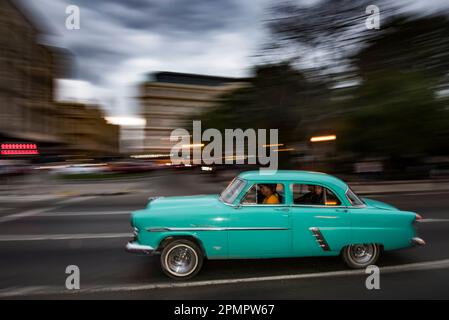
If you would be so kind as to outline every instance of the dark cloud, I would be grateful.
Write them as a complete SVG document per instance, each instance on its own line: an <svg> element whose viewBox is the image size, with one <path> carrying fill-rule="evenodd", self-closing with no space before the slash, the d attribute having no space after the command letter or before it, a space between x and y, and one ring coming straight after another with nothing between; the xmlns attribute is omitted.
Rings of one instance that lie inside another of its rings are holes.
<svg viewBox="0 0 449 320"><path fill-rule="evenodd" d="M229 33L240 34L251 42L250 33L258 28L259 19L251 11L252 6L245 5L238 0L158 0L62 0L58 1L50 0L34 0L32 7L51 23L56 33L60 35L63 45L67 46L77 57L80 61L79 66L83 69L83 60L97 60L100 67L103 63L110 63L111 69L127 59L137 56L145 55L149 57L158 59L170 55L197 54L202 52L220 35ZM67 16L64 9L69 5L76 5L80 8L81 16L81 29L74 31L65 30L65 20ZM127 37L136 36L154 35L163 39L158 48L149 49L145 39L140 43L131 43ZM253 7L259 10L260 5L270 0L256 0ZM84 80L97 81L102 77L96 75ZM91 70L77 73L88 75L97 74ZM168 52L167 48L172 49L173 44L178 44L176 48L177 52ZM30 6L29 2L22 1L24 5Z"/></svg>
<svg viewBox="0 0 449 320"><path fill-rule="evenodd" d="M32 2L25 0L18 0L33 11L52 28L57 36L52 38L53 44L67 47L75 56L75 74L78 79L88 81L101 90L103 95L105 91L110 91L111 100L121 100L122 110L135 103L127 98L130 94L127 88L135 86L142 74L158 70L165 70L235 76L244 76L246 72L245 68L250 64L245 58L250 56L262 31L260 14L268 0L256 0L248 2L237 0L60 0L36 0ZM67 16L65 10L68 5L78 5L81 13L81 30L68 30L64 27Z"/></svg>
<svg viewBox="0 0 449 320"><path fill-rule="evenodd" d="M148 0L137 0L125 1L113 0L103 1L73 0L73 4L77 5L82 8L88 8L104 15L105 19L128 28L141 29L149 29L163 33L172 31L195 32L209 32L219 30L228 27L234 27L233 23L240 19L245 12L242 12L242 7L238 4L238 0L221 0L217 1L205 0L166 0L162 1Z"/></svg>

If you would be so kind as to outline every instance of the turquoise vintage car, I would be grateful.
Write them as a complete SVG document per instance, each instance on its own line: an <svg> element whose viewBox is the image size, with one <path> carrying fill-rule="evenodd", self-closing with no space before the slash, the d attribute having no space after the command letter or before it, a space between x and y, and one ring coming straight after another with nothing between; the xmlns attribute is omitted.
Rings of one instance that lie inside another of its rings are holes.
<svg viewBox="0 0 449 320"><path fill-rule="evenodd" d="M345 263L352 268L363 268L376 262L382 250L391 250L426 244L421 238L416 237L414 224L422 217L414 212L402 211L383 202L358 197L345 182L328 174L302 171L278 171L269 175L256 171L243 172L232 181L220 195L207 195L176 197L156 197L150 199L146 208L132 213L131 224L134 229L134 239L126 245L127 251L151 254L159 253L163 271L170 277L176 279L189 279L198 273L204 259L225 259L333 256L341 255Z"/></svg>

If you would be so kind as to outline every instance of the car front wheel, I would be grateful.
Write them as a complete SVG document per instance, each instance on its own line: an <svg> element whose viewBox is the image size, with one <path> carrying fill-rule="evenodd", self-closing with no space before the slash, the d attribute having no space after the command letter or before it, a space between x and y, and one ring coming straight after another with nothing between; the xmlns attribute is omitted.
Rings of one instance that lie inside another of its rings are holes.
<svg viewBox="0 0 449 320"><path fill-rule="evenodd" d="M375 264L379 257L380 253L380 249L379 245L375 244L354 244L345 247L342 252L342 257L347 266L354 269L366 268L367 266Z"/></svg>
<svg viewBox="0 0 449 320"><path fill-rule="evenodd" d="M201 269L203 261L203 255L201 249L192 241L182 239L180 240L175 240L171 242L162 250L161 259L161 267L165 274L174 279L181 280L189 279L195 276Z"/></svg>

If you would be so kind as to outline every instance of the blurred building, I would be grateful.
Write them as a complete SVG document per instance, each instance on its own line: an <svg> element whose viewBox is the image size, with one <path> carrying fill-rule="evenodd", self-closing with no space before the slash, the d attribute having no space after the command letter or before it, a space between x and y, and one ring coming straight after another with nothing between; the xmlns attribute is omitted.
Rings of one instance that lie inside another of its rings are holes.
<svg viewBox="0 0 449 320"><path fill-rule="evenodd" d="M59 132L59 124L56 118L54 117L56 106L53 102L53 80L62 71L60 59L64 56L62 51L38 43L37 38L43 32L11 1L0 1L0 42L1 46L0 57L0 141L13 142L19 141L37 143L41 150L51 150L58 147L62 142Z"/></svg>
<svg viewBox="0 0 449 320"><path fill-rule="evenodd" d="M145 129L144 126L128 126L124 125L120 127L120 152L123 154L135 154L141 152L143 149L143 143L144 139L143 134Z"/></svg>
<svg viewBox="0 0 449 320"><path fill-rule="evenodd" d="M120 130L119 126L110 124L104 119L104 115L99 106L73 102L58 102L58 120L61 126L61 130L60 137L65 141L64 153L67 158L75 158L90 157L97 158L115 156L119 154L119 142Z"/></svg>
<svg viewBox="0 0 449 320"><path fill-rule="evenodd" d="M108 123L120 126L120 139L119 143L120 147L120 153L123 155L130 155L138 153L143 149L143 134L145 127L145 120L141 118L128 116L109 116L105 118Z"/></svg>
<svg viewBox="0 0 449 320"><path fill-rule="evenodd" d="M146 119L146 126L144 132L144 151L148 154L169 154L174 143L169 140L172 130L179 128L185 128L191 131L192 121L198 119L197 116L215 104L220 95L226 92L246 85L244 79L222 77L194 74L190 74L170 72L158 72L150 75L149 79L141 85L140 90L141 116Z"/></svg>
<svg viewBox="0 0 449 320"><path fill-rule="evenodd" d="M15 1L1 0L0 6L0 143L32 143L38 145L39 155L38 161L63 159L67 156L74 155L104 156L118 154L119 130L117 126L107 124L99 108L77 103L59 103L55 101L55 78L68 78L72 62L70 53L64 49L39 44L39 37L50 32L42 28L44 21L27 12L25 8L18 7ZM33 159L34 158L21 155L7 157Z"/></svg>

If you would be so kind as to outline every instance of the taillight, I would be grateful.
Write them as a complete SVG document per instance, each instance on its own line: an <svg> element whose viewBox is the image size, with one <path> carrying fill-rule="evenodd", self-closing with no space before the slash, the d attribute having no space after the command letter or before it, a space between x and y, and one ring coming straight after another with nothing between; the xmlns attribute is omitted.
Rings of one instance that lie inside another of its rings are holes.
<svg viewBox="0 0 449 320"><path fill-rule="evenodd" d="M419 221L423 220L423 217L419 214L415 214L415 221Z"/></svg>

